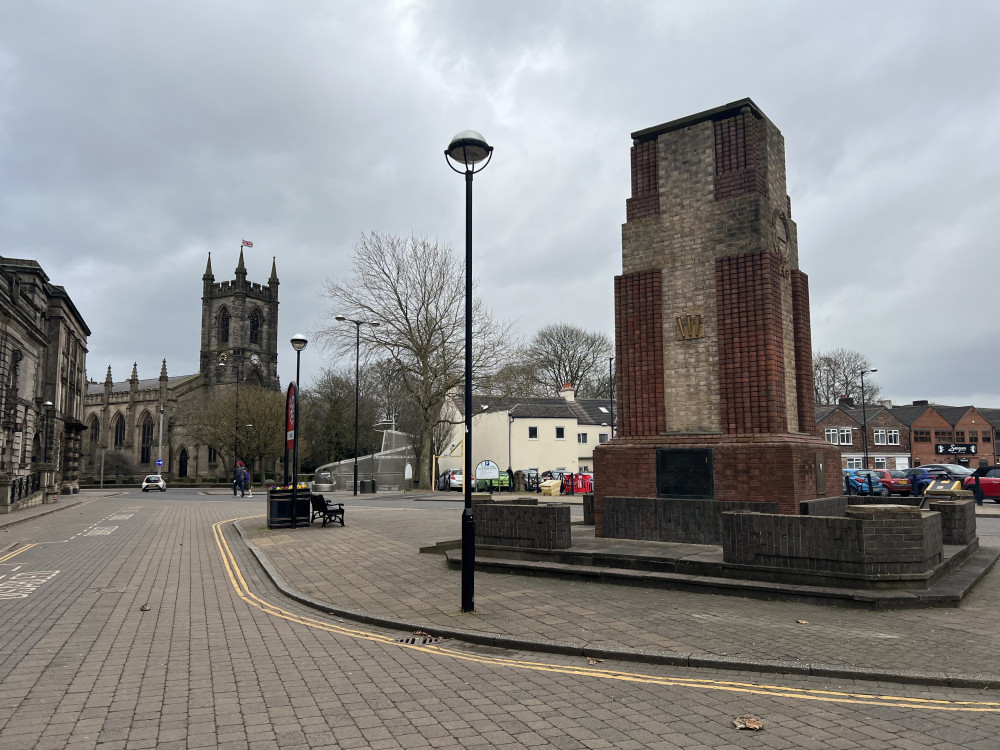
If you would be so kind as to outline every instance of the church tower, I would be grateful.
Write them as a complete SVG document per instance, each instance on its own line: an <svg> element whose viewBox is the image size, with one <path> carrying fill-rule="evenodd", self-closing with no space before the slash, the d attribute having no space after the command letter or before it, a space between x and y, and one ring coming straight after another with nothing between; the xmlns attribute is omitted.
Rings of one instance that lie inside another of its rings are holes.
<svg viewBox="0 0 1000 750"><path fill-rule="evenodd" d="M234 280L215 283L210 253L203 279L200 371L209 385L236 383L257 385L276 390L281 389L277 373L278 295L278 281L274 258L272 262L271 275L266 285L248 281L242 245Z"/></svg>

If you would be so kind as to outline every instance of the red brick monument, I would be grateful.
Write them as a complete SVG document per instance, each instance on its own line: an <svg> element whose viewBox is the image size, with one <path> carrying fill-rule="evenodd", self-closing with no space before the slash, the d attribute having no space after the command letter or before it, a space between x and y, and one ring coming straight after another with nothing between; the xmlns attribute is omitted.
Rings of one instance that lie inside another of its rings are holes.
<svg viewBox="0 0 1000 750"><path fill-rule="evenodd" d="M786 188L783 135L749 98L714 109L633 133L631 156L632 197L627 201L627 222L623 225L622 274L615 279L618 414L616 438L595 449L595 523L597 536L604 536L604 503L606 498L649 498L776 503L780 513L798 514L799 501L843 494L838 450L813 434L815 416L807 275L799 271L796 229Z"/></svg>

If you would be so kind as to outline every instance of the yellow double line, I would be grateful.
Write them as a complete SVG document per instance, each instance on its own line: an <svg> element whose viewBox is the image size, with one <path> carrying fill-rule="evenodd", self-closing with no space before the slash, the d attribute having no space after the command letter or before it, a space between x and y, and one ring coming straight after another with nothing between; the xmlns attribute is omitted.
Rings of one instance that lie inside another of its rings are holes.
<svg viewBox="0 0 1000 750"><path fill-rule="evenodd" d="M381 643L471 663L557 674L669 687L681 687L802 700L873 706L961 712L1000 713L1000 702L939 700L887 695L805 689L762 684L675 677L664 677L598 668L563 666L514 659L463 653L431 644L404 643L391 637L359 629L340 626L326 621L293 613L260 598L250 590L222 532L222 526L243 518L235 518L213 524L213 534L229 578L237 595L248 604L276 617L315 629L353 638Z"/></svg>
<svg viewBox="0 0 1000 750"><path fill-rule="evenodd" d="M8 553L0 558L0 563L3 563L35 546L38 543L33 543L31 544L27 544L15 550Z"/></svg>

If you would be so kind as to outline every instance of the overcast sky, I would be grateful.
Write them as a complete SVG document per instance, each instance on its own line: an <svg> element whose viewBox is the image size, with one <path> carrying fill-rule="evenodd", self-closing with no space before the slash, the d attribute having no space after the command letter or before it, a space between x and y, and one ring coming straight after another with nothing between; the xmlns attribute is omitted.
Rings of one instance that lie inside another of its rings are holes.
<svg viewBox="0 0 1000 750"><path fill-rule="evenodd" d="M249 280L266 283L274 255L281 284L279 351L282 384L295 377L291 335L316 331L326 310L322 281L348 277L353 244L367 231L424 235L464 250L464 182L445 165L443 151L456 131L476 129L495 147L494 160L474 182L474 268L487 304L528 338L542 325L559 321L613 333L613 277L621 271L621 226L629 193L629 133L750 96L784 134L791 213L798 226L800 268L810 277L814 350L850 347L869 357L885 396L900 404L922 399L1000 408L1000 353L996 333L1000 222L1000 93L996 47L1000 31L1000 2L953 2L573 1L338 2L36 0L4 3L0 19L0 255L37 259L54 283L65 286L91 329L87 374L101 382L110 363L115 380L127 379L136 360L141 378L157 377L163 357L172 376L198 371L201 277L210 250L216 281L232 279L243 237L255 244L245 255ZM305 387L330 360L321 349L309 347L301 360Z"/></svg>

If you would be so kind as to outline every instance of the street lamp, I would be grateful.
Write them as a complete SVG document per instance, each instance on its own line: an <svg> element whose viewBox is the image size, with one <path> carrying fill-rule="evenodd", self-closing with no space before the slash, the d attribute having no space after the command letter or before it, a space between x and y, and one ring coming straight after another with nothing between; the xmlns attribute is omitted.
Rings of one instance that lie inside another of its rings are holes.
<svg viewBox="0 0 1000 750"><path fill-rule="evenodd" d="M356 388L355 411L354 459L353 476L354 489L353 493L356 497L358 493L358 448L359 426L359 364L360 342L360 326L366 324L374 328L379 326L379 322L375 321L368 321L349 319L344 316L336 316L336 320L342 322L350 322L356 326L356 375L355 382Z"/></svg>
<svg viewBox="0 0 1000 750"><path fill-rule="evenodd" d="M289 340L296 352L295 404L294 403L295 417L293 428L293 471L291 509L291 527L296 529L297 511L298 465L298 425L300 420L299 409L300 367L300 359L301 351L307 346L308 340L301 334L296 334Z"/></svg>
<svg viewBox="0 0 1000 750"><path fill-rule="evenodd" d="M877 372L877 369L864 369L859 371L861 386L861 394L863 418L863 426L862 430L863 436L863 449L864 453L863 468L869 469L869 460L867 434L867 427L864 378L865 374Z"/></svg>
<svg viewBox="0 0 1000 750"><path fill-rule="evenodd" d="M493 149L478 132L467 130L459 133L454 137L445 152L446 162L453 171L465 174L466 190L466 255L465 344L465 402L464 406L465 426L464 478L463 482L464 506L462 521L462 612L474 611L475 524L471 500L472 472L472 302L472 187L473 175L486 167L491 159ZM457 169L453 161L462 167Z"/></svg>
<svg viewBox="0 0 1000 750"><path fill-rule="evenodd" d="M51 416L50 411L54 406L53 402L49 401L44 401L41 407L45 410L43 414L44 421L43 432L43 440L42 463L48 463L48 433L51 420Z"/></svg>
<svg viewBox="0 0 1000 750"><path fill-rule="evenodd" d="M234 361L235 399L234 430L234 456L233 475L235 478L235 469L238 463L238 441L239 419L239 391L240 369L239 362ZM219 376L220 383L222 379L222 368L227 367L227 354L221 353L218 360Z"/></svg>

